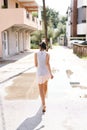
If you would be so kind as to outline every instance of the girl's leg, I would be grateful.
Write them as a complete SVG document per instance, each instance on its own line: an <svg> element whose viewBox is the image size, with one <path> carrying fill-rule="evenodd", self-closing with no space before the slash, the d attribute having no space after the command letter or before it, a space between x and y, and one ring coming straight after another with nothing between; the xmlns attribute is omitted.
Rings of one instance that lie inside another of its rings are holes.
<svg viewBox="0 0 87 130"><path fill-rule="evenodd" d="M43 84L39 84L39 90L42 103L42 106L45 106L45 97Z"/></svg>
<svg viewBox="0 0 87 130"><path fill-rule="evenodd" d="M47 80L43 85L44 91L45 98L47 95L47 91L48 87L47 89L48 84Z"/></svg>

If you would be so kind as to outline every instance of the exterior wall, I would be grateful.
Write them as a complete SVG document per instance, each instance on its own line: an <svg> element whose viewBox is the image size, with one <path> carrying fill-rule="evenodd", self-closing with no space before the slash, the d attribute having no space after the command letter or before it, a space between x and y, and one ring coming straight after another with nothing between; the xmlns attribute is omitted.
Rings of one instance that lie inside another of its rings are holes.
<svg viewBox="0 0 87 130"><path fill-rule="evenodd" d="M85 23L86 23L86 7L84 6L79 8L78 9L78 22L77 20L78 24Z"/></svg>
<svg viewBox="0 0 87 130"><path fill-rule="evenodd" d="M66 22L66 36L69 37L70 37L70 24L69 26L68 22Z"/></svg>
<svg viewBox="0 0 87 130"><path fill-rule="evenodd" d="M3 46L2 45L3 51L3 58L6 57L8 57L10 55L16 54L16 47L15 36L15 32L12 31L12 29L8 29L7 31L6 29L7 35L7 42L8 46L5 47L4 43L5 45L4 41L5 43L4 39L2 40ZM2 38L5 32L4 30L2 33ZM7 50L8 53L7 54L5 50Z"/></svg>
<svg viewBox="0 0 87 130"><path fill-rule="evenodd" d="M18 0L9 0L8 3L8 8L16 8L15 5L17 2L19 7L20 7L20 4L16 1Z"/></svg>
<svg viewBox="0 0 87 130"><path fill-rule="evenodd" d="M29 47L30 43L29 36L30 38L30 34L29 33L25 33L27 32L23 30L19 30L18 32L15 30L14 29L13 33L11 28L10 30L9 34L10 32L9 37L9 49L10 47L9 54L11 55L16 54L22 52L23 52L30 49ZM18 47L17 48L16 39L16 33L18 33ZM12 50L12 48L13 48L13 49Z"/></svg>
<svg viewBox="0 0 87 130"><path fill-rule="evenodd" d="M67 44L68 48L70 45L70 41L69 43L70 39L70 33L71 31L70 26L67 20L66 25L66 32Z"/></svg>
<svg viewBox="0 0 87 130"><path fill-rule="evenodd" d="M30 33L23 30L24 31L19 31L19 52L22 52L30 49Z"/></svg>
<svg viewBox="0 0 87 130"><path fill-rule="evenodd" d="M0 15L0 30L2 30L2 31L16 24L20 24L21 25L22 23L22 27L24 25L28 25L27 26L32 28L30 29L37 30L38 28L38 24L36 19L35 18L33 22L32 17L32 16L33 15L29 14L29 18L27 18L26 14L26 10L21 8L17 8L19 9L3 9L3 12L1 8L0 13L1 14L3 15ZM5 21L7 22L2 22ZM8 16L8 20L7 18Z"/></svg>
<svg viewBox="0 0 87 130"><path fill-rule="evenodd" d="M87 31L87 23L81 23L83 24L78 24L77 27L77 34L80 35L86 35Z"/></svg>
<svg viewBox="0 0 87 130"><path fill-rule="evenodd" d="M25 51L30 49L30 33L25 31L24 34L24 49Z"/></svg>
<svg viewBox="0 0 87 130"><path fill-rule="evenodd" d="M71 9L71 16L72 17L68 16L68 23L70 18L71 24L72 25L68 25L67 23L66 28L68 29L66 29L68 33L67 38L69 41L70 37L75 37L75 39L80 39L78 38L82 39L80 38L85 39L85 37L87 41L87 0L71 0L71 7L70 5Z"/></svg>
<svg viewBox="0 0 87 130"><path fill-rule="evenodd" d="M0 3L0 8L2 8L3 2L3 0L1 0Z"/></svg>
<svg viewBox="0 0 87 130"><path fill-rule="evenodd" d="M8 32L9 34L8 40L9 42L9 55L13 55L17 53L17 52L16 49L17 51L16 46L16 36L15 38L16 34L14 33L16 33L11 27Z"/></svg>
<svg viewBox="0 0 87 130"><path fill-rule="evenodd" d="M8 0L8 8L16 8L15 5L17 2L18 4L19 5L17 6L22 7L19 2L16 1L18 0ZM0 6L1 8L4 4L3 0L0 0Z"/></svg>
<svg viewBox="0 0 87 130"><path fill-rule="evenodd" d="M72 8L72 4L68 7L67 12L67 16L66 29L66 34L67 46L70 47L71 46L70 43L71 31L71 27L72 25L71 20L72 10L71 6Z"/></svg>
<svg viewBox="0 0 87 130"><path fill-rule="evenodd" d="M2 34L2 53L3 57L8 56L8 47L9 49L8 40L8 31L7 30L3 32L2 32L1 36Z"/></svg>
<svg viewBox="0 0 87 130"><path fill-rule="evenodd" d="M0 57L4 57L3 58L8 56L13 55L17 53L24 52L22 51L29 50L30 48L30 32L35 31L39 29L40 31L42 28L41 23L40 10L38 11L39 19L35 18L33 20L32 15L32 14L26 10L27 9L23 7L18 0L8 0L8 8L2 8L3 2L3 0L0 0L0 15L1 13L0 18ZM4 40L3 42L3 36L6 31L7 37L7 42ZM5 42L6 44L7 45L8 45L5 50ZM16 2L18 5L17 9L16 7Z"/></svg>
<svg viewBox="0 0 87 130"><path fill-rule="evenodd" d="M21 30L19 33L19 51L22 52L23 52L24 48L24 41L23 43L24 40L23 39L24 35L23 37L23 32Z"/></svg>
<svg viewBox="0 0 87 130"><path fill-rule="evenodd" d="M79 8L83 6L86 6L87 4L87 0L76 0L78 1L77 8Z"/></svg>
<svg viewBox="0 0 87 130"><path fill-rule="evenodd" d="M16 31L15 29L11 28L5 31L8 33L8 40L7 38L8 42L8 47L10 47L6 49L8 49L8 55L6 55L4 45L3 48L3 57L5 57L13 55L18 53L23 52L30 49L30 45L29 47L30 43L30 33L23 30ZM4 30L3 33L1 34L4 34ZM18 38L17 36L18 33Z"/></svg>
<svg viewBox="0 0 87 130"><path fill-rule="evenodd" d="M87 0L78 0L77 4L78 10L78 19L77 30L77 34L80 35L86 35L87 33L87 28L86 30L87 26Z"/></svg>
<svg viewBox="0 0 87 130"><path fill-rule="evenodd" d="M66 28L66 36L69 37L71 36L71 7L68 7L67 13L67 17Z"/></svg>
<svg viewBox="0 0 87 130"><path fill-rule="evenodd" d="M0 59L2 56L2 45L1 42L2 44L2 39L1 34L0 32Z"/></svg>

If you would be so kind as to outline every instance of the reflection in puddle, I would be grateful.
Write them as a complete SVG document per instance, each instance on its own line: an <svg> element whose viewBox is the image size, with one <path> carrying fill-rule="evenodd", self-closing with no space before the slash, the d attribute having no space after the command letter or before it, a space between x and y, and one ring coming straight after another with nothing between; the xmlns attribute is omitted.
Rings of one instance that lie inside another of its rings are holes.
<svg viewBox="0 0 87 130"><path fill-rule="evenodd" d="M14 79L12 84L9 86L5 88L5 90L7 94L5 97L5 99L11 100L16 99L14 100L19 99L34 99L38 98L39 92L38 93L38 88L36 82L36 77L35 73L25 73L19 76Z"/></svg>

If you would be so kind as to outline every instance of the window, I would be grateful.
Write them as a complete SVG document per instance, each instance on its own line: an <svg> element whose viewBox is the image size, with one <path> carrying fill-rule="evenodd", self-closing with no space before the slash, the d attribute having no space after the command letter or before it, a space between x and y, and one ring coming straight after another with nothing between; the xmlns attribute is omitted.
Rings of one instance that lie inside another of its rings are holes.
<svg viewBox="0 0 87 130"><path fill-rule="evenodd" d="M15 7L18 8L18 3L17 4L16 2Z"/></svg>
<svg viewBox="0 0 87 130"><path fill-rule="evenodd" d="M8 6L8 0L4 0L3 2L6 9Z"/></svg>
<svg viewBox="0 0 87 130"><path fill-rule="evenodd" d="M86 21L86 10L85 6L78 8L78 24L83 23L87 22Z"/></svg>
<svg viewBox="0 0 87 130"><path fill-rule="evenodd" d="M82 23L86 23L86 20L82 20Z"/></svg>
<svg viewBox="0 0 87 130"><path fill-rule="evenodd" d="M29 18L29 14L30 13L26 12L26 17Z"/></svg>
<svg viewBox="0 0 87 130"><path fill-rule="evenodd" d="M6 39L6 34L5 31L3 37L5 41Z"/></svg>
<svg viewBox="0 0 87 130"><path fill-rule="evenodd" d="M82 8L86 8L87 6L82 6Z"/></svg>

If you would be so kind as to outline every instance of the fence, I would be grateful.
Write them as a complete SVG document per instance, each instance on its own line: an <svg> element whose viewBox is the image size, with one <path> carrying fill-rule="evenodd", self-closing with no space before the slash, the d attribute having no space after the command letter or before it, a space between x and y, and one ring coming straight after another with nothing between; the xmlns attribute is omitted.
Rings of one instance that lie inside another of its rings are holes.
<svg viewBox="0 0 87 130"><path fill-rule="evenodd" d="M73 54L74 52L77 56L82 57L86 57L87 55L87 45L82 45L75 43L77 44L73 44Z"/></svg>

